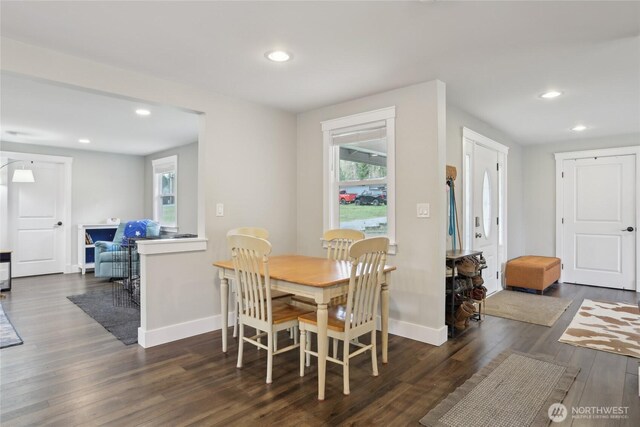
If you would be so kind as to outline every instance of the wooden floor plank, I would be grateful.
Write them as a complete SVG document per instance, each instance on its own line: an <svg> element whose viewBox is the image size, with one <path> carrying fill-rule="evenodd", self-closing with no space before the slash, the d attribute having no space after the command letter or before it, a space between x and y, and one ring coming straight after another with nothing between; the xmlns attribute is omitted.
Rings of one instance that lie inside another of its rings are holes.
<svg viewBox="0 0 640 427"><path fill-rule="evenodd" d="M611 353L597 351L594 362L591 369L591 374L586 383L580 400L577 406L586 407L618 407L622 406L624 388L625 384L626 366L627 362L625 358ZM617 420L588 419L580 421L579 425L584 426L610 426L618 425ZM594 375L597 371L598 375Z"/></svg>
<svg viewBox="0 0 640 427"><path fill-rule="evenodd" d="M637 359L568 345L557 341L585 298L634 303L637 299L636 293L563 284L553 287L548 295L570 298L575 301L551 328L489 316L481 323L472 322L468 331L438 347L390 335L389 347L390 363L379 367L380 375L373 378L368 353L354 358L351 365L351 395L343 396L341 367L329 363L327 371L327 401L317 402L317 368L311 365L302 379L298 374L298 353L293 351L274 358L273 384L265 385L266 352L246 347L244 369L236 369L237 340L231 339L227 355L221 352L221 332L217 331L148 349L124 345L66 298L70 295L80 294L92 289L109 289L111 284L90 275L70 274L17 279L3 306L26 344L4 349L0 352L0 423L4 426L44 425L172 425L269 425L288 426L361 425L413 425L452 391L506 349L550 356L559 361L580 367L581 371L564 401L568 407L585 404L633 406L628 419L610 425L640 425L637 391ZM572 425L603 425L581 420ZM288 338L282 334L279 339L284 345Z"/></svg>
<svg viewBox="0 0 640 427"><path fill-rule="evenodd" d="M620 425L624 427L637 427L640 419L640 399L639 378L636 370L636 374L626 374L625 379L623 398L621 406L626 409L627 413L625 418L620 421Z"/></svg>

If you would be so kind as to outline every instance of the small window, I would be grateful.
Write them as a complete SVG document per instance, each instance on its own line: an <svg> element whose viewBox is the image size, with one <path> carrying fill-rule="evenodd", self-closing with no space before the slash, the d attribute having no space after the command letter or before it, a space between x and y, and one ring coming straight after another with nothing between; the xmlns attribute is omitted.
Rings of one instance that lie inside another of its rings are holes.
<svg viewBox="0 0 640 427"><path fill-rule="evenodd" d="M394 133L395 107L323 122L325 146L325 162L327 169L325 173L325 229L336 228L356 229L364 232L367 237L386 236L395 244L393 173Z"/></svg>
<svg viewBox="0 0 640 427"><path fill-rule="evenodd" d="M338 227L362 230L368 236L386 236L388 229L387 202L387 153L386 126L380 126L353 132L338 133L333 135L334 150L338 158L338 186L340 191L339 202Z"/></svg>
<svg viewBox="0 0 640 427"><path fill-rule="evenodd" d="M177 191L177 178L178 174L177 165L177 156L171 156L152 161L153 169L153 192L154 220L160 223L161 226L172 229L177 229L177 202L178 198Z"/></svg>

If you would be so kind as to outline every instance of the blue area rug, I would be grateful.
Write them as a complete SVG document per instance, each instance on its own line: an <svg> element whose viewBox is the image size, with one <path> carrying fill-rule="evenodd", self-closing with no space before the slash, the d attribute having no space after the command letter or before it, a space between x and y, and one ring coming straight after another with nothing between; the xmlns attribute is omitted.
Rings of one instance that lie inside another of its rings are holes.
<svg viewBox="0 0 640 427"><path fill-rule="evenodd" d="M1 305L0 306L0 349L4 348L18 345L23 344L23 340L21 338L17 333L12 324L6 315Z"/></svg>

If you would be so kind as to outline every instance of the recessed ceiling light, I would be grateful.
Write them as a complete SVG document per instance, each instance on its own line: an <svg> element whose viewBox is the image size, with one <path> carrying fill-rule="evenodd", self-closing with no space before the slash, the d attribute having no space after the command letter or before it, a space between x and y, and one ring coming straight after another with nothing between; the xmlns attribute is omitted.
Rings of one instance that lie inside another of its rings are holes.
<svg viewBox="0 0 640 427"><path fill-rule="evenodd" d="M135 113L141 116L148 116L152 113L149 110L145 109L136 109Z"/></svg>
<svg viewBox="0 0 640 427"><path fill-rule="evenodd" d="M588 128L585 127L587 126L581 125L577 125L572 128L573 131L579 131L577 132L583 131Z"/></svg>
<svg viewBox="0 0 640 427"><path fill-rule="evenodd" d="M81 138L82 139L78 139L79 144L80 143L87 144L91 142L89 139Z"/></svg>
<svg viewBox="0 0 640 427"><path fill-rule="evenodd" d="M550 99L555 98L563 94L562 92L558 91L549 91L540 95L540 97L546 99Z"/></svg>
<svg viewBox="0 0 640 427"><path fill-rule="evenodd" d="M276 50L265 53L266 58L274 62L284 62L289 61L292 57L293 56L289 53L284 51Z"/></svg>

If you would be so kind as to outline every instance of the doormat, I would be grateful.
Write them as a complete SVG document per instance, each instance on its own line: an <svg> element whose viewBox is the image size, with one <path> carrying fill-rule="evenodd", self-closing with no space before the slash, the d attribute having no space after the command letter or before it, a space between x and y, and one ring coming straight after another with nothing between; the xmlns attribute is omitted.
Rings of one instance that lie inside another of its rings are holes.
<svg viewBox="0 0 640 427"><path fill-rule="evenodd" d="M572 303L571 299L553 297L540 295L536 295L522 292L503 290L487 298L485 306L485 314L549 327L553 325L557 320Z"/></svg>
<svg viewBox="0 0 640 427"><path fill-rule="evenodd" d="M114 306L113 293L111 289L92 290L84 294L70 296L66 297L82 309L86 313L122 342L127 345L138 343L138 329L140 325L140 311L138 307L126 307Z"/></svg>
<svg viewBox="0 0 640 427"><path fill-rule="evenodd" d="M23 344L23 341L6 315L1 304L0 306L0 349L4 348L18 345Z"/></svg>
<svg viewBox="0 0 640 427"><path fill-rule="evenodd" d="M550 424L549 411L551 405L562 402L578 373L579 368L562 364L545 357L528 355L507 350L498 356L454 391L420 420L420 424L429 427L458 427L481 426L506 427L540 427Z"/></svg>
<svg viewBox="0 0 640 427"><path fill-rule="evenodd" d="M572 321L558 341L576 346L592 348L598 350L640 358L640 308L636 305L613 302L602 302L585 299Z"/></svg>

